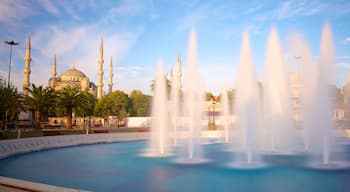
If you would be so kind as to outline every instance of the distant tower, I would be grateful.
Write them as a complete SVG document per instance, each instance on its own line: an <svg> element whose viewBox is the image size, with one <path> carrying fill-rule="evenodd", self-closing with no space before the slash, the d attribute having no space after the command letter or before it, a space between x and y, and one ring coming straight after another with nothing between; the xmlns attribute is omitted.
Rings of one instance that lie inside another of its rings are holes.
<svg viewBox="0 0 350 192"><path fill-rule="evenodd" d="M170 70L169 77L169 81L172 82L173 82L174 73L172 67Z"/></svg>
<svg viewBox="0 0 350 192"><path fill-rule="evenodd" d="M97 99L101 99L103 96L103 62L104 64L103 55L103 38L101 38L100 48L99 50L98 67L98 75L97 92Z"/></svg>
<svg viewBox="0 0 350 192"><path fill-rule="evenodd" d="M113 73L112 62L112 58L111 56L109 71L109 81L108 85L109 89L109 93L113 92L112 91L113 83Z"/></svg>
<svg viewBox="0 0 350 192"><path fill-rule="evenodd" d="M179 82L178 83L180 91L182 88L182 70L181 55L179 50L178 55L178 59L177 68L176 70L178 78L177 78Z"/></svg>
<svg viewBox="0 0 350 192"><path fill-rule="evenodd" d="M52 72L52 78L56 78L57 73L56 70L56 55L55 53L54 58Z"/></svg>
<svg viewBox="0 0 350 192"><path fill-rule="evenodd" d="M28 95L28 92L27 88L29 88L30 82L30 77L31 69L30 71L31 54L30 55L31 50L30 35L28 34L27 42L26 51L24 59L24 68L23 85L23 93L24 95Z"/></svg>

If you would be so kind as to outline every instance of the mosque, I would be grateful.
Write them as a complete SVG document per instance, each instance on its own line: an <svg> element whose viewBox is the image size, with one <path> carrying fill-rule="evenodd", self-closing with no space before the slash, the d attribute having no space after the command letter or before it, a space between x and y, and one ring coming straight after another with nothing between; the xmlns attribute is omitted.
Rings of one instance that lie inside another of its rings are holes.
<svg viewBox="0 0 350 192"><path fill-rule="evenodd" d="M51 76L48 81L48 86L57 91L62 89L67 86L69 86L81 91L88 91L99 99L103 98L106 95L103 90L103 73L104 75L103 66L104 62L103 53L103 40L101 37L98 60L97 59L98 69L97 73L98 75L98 80L97 85L89 79L88 76L74 66L74 64L72 68L62 72L58 77L56 69L57 64L56 55L54 55L53 65L52 70ZM31 71L30 66L31 60L31 43L30 36L28 35L24 60L23 92L24 95L28 95L28 89L30 85L30 77ZM111 56L109 71L108 94L112 92L113 88L113 77L112 60ZM46 123L49 125L63 125L65 121L63 117L49 117L49 122ZM91 124L96 125L102 125L105 123L103 118L99 117L91 117ZM80 126L85 124L86 120L81 117L74 117L73 113L73 124ZM23 113L20 118L23 121L30 121L32 118L29 113Z"/></svg>
<svg viewBox="0 0 350 192"><path fill-rule="evenodd" d="M91 81L83 72L79 70L73 65L73 67L63 72L57 76L56 68L57 64L56 55L54 57L52 72L47 85L57 91L62 89L67 86L69 86L81 91L88 91L99 99L103 98L105 94L103 90L103 73L104 75L103 68L104 61L103 54L103 39L101 39L99 51L98 62L98 80L97 84ZM27 89L30 85L30 77L31 69L30 71L31 53L31 45L30 36L28 36L25 55L24 60L24 67L23 90L23 94L28 95ZM113 86L113 76L112 61L111 57L109 69L109 74L108 93L112 92Z"/></svg>

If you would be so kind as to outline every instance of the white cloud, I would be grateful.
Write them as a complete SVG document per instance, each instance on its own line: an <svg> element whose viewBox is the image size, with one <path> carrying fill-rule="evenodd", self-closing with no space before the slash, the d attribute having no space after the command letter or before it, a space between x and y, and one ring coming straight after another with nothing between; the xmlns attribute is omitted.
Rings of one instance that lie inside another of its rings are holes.
<svg viewBox="0 0 350 192"><path fill-rule="evenodd" d="M200 23L200 22L208 17L208 12L210 11L209 6L209 4L204 4L199 7L191 11L191 13L185 16L179 20L178 25L179 26L178 29L180 31L184 31L190 29L191 29Z"/></svg>
<svg viewBox="0 0 350 192"><path fill-rule="evenodd" d="M350 71L350 63L337 63L336 66L338 68L349 69Z"/></svg>
<svg viewBox="0 0 350 192"><path fill-rule="evenodd" d="M54 1L48 0L39 0L39 4L48 12L53 15L57 15L56 16L60 15L60 12L57 6L57 5L54 4Z"/></svg>
<svg viewBox="0 0 350 192"><path fill-rule="evenodd" d="M335 58L340 59L350 59L350 56L345 55L343 56L338 56Z"/></svg>
<svg viewBox="0 0 350 192"><path fill-rule="evenodd" d="M323 10L324 7L327 7L323 3L316 1L302 1L294 0L290 0L288 1L284 1L276 10L276 15L279 20L300 16L306 16L313 15Z"/></svg>
<svg viewBox="0 0 350 192"><path fill-rule="evenodd" d="M346 37L348 38L344 39L344 43L350 43L350 37Z"/></svg>
<svg viewBox="0 0 350 192"><path fill-rule="evenodd" d="M36 14L36 12L31 6L30 2L28 1L8 0L1 0L0 3L0 22L6 23L8 24L12 22L19 21L20 21L29 16Z"/></svg>
<svg viewBox="0 0 350 192"><path fill-rule="evenodd" d="M256 12L262 8L263 6L263 4L259 3L261 4L258 4L247 9L243 14L246 15L252 14Z"/></svg>
<svg viewBox="0 0 350 192"><path fill-rule="evenodd" d="M58 74L69 68L74 64L77 68L86 74L93 82L97 82L97 63L101 36L100 27L99 25L92 25L88 26L79 26L65 30L57 26L51 26L44 29L32 36L32 49L38 51L40 55L33 55L32 74L36 74L31 77L33 82L42 84L46 84L51 74L52 62L53 55L56 53L57 57L57 70ZM113 56L113 65L118 67L118 62L124 57L136 42L139 36L143 31L141 28L130 32L124 31L115 31L112 33L104 34L104 84L107 85L110 57ZM114 66L114 74L119 73ZM133 70L140 70L134 67ZM123 80L127 81L126 76Z"/></svg>

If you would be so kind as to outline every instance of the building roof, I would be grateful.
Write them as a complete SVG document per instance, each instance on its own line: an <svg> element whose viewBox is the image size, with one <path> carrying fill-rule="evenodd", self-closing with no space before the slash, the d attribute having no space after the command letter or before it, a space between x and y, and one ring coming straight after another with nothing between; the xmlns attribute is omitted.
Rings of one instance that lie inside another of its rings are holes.
<svg viewBox="0 0 350 192"><path fill-rule="evenodd" d="M77 70L73 65L73 68L71 69L69 69L63 72L59 75L59 78L62 80L75 81L79 81L83 79L84 78L86 78L86 75L82 72L79 70Z"/></svg>

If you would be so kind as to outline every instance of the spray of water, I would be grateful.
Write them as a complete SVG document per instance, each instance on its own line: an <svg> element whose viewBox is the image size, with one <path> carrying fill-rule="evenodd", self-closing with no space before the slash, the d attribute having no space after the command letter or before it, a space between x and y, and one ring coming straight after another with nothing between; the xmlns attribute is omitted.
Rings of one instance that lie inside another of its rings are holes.
<svg viewBox="0 0 350 192"><path fill-rule="evenodd" d="M267 47L264 78L263 91L263 97L264 125L267 132L270 151L287 152L293 151L296 144L296 138L297 134L292 117L291 106L291 99L289 85L283 63L279 38L276 29L272 28L269 37Z"/></svg>
<svg viewBox="0 0 350 192"><path fill-rule="evenodd" d="M194 30L190 34L189 48L188 55L188 62L185 69L184 84L184 108L182 112L184 117L183 127L187 130L187 141L185 145L185 150L187 153L186 158L190 159L191 161L195 161L202 158L202 148L200 143L202 126L202 116L203 92L201 88L202 84L201 77L197 68L197 51L196 34Z"/></svg>
<svg viewBox="0 0 350 192"><path fill-rule="evenodd" d="M150 146L149 155L154 156L163 156L169 153L169 113L168 108L166 103L168 103L166 81L164 73L162 61L160 60L157 66L156 79L155 78L154 92L152 108L152 122L151 129Z"/></svg>
<svg viewBox="0 0 350 192"><path fill-rule="evenodd" d="M238 74L236 90L234 110L236 117L236 127L238 132L241 139L241 146L246 154L246 159L248 163L252 163L254 154L257 148L257 135L259 127L260 104L259 95L258 83L256 79L255 69L253 65L249 38L248 33L243 33L243 40L241 50L240 61L238 69Z"/></svg>
<svg viewBox="0 0 350 192"><path fill-rule="evenodd" d="M303 127L303 134L305 150L308 151L312 150L313 151L320 145L315 142L317 130L317 120L312 116L316 113L319 113L314 106L315 97L316 91L316 81L317 73L316 66L313 61L310 50L302 35L295 33L291 36L290 40L292 47L293 58L297 61L299 76L301 84L300 90L300 97L302 117Z"/></svg>
<svg viewBox="0 0 350 192"><path fill-rule="evenodd" d="M224 130L223 128L224 134L224 139L225 143L228 143L229 141L229 130L232 125L232 116L230 110L230 104L228 96L228 93L226 89L224 89L221 95L222 107L222 112L221 110L222 116L222 121L224 125L223 124Z"/></svg>
<svg viewBox="0 0 350 192"><path fill-rule="evenodd" d="M173 76L173 78L171 84L171 118L173 130L173 143L176 147L177 143L178 137L178 130L180 129L181 121L180 115L181 103L180 99L181 89L181 80L179 75L177 75L181 73L180 71L181 69L178 65L175 69Z"/></svg>
<svg viewBox="0 0 350 192"><path fill-rule="evenodd" d="M333 98L335 93L332 93L330 89L330 85L335 85L335 63L333 43L332 34L330 26L327 22L324 26L321 39L319 65L319 72L317 80L317 89L319 97L315 102L320 102L315 104L314 108L319 108L318 113L314 114L319 117L317 121L321 135L323 152L323 164L329 164L331 135L334 126L332 118L331 98ZM317 104L321 104L317 106Z"/></svg>

